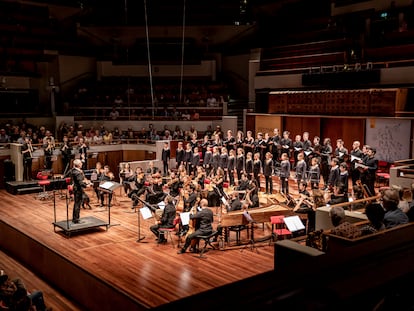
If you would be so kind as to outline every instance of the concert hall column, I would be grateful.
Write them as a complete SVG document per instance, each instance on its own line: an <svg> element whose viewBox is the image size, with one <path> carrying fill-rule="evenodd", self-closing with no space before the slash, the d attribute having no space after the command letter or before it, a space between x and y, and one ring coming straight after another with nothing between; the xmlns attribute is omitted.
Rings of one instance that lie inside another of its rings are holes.
<svg viewBox="0 0 414 311"><path fill-rule="evenodd" d="M14 143L10 143L10 154L11 160L15 166L15 175L16 181L23 181L23 156L21 152L21 144Z"/></svg>

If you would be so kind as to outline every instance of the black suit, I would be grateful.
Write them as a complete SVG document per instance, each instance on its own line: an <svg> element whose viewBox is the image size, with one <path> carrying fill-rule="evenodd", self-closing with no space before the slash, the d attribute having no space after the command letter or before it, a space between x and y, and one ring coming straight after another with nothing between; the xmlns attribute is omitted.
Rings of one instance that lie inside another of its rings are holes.
<svg viewBox="0 0 414 311"><path fill-rule="evenodd" d="M203 208L202 210L198 212L194 215L190 215L190 220L194 219L198 221L199 225L198 229L196 230L192 233L187 236L185 243L182 250L184 252L190 246L191 242L192 239L196 238L201 235L207 235L212 233L213 229L212 225L213 221L214 218L213 213L209 208Z"/></svg>
<svg viewBox="0 0 414 311"><path fill-rule="evenodd" d="M84 190L87 186L87 185L84 181L85 177L83 172L81 169L73 168L71 171L71 177L73 184L74 199L74 203L72 221L73 223L77 223L79 222L80 214L80 208L82 203Z"/></svg>

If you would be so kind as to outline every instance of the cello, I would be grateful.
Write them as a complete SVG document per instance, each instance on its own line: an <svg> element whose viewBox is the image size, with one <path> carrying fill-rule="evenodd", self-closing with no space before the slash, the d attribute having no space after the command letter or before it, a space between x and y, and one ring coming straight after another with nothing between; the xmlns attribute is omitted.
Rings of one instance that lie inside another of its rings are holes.
<svg viewBox="0 0 414 311"><path fill-rule="evenodd" d="M189 223L188 227L189 226L188 230L185 236L185 240L186 239L192 234L196 231L197 227L197 219L191 219L191 216L190 218ZM200 201L200 196L197 196L196 202L195 203L192 207L189 213L191 214L189 215L195 215L197 212L197 207ZM190 244L190 248L193 249L195 249L196 245L197 245L198 241L197 239L192 239Z"/></svg>

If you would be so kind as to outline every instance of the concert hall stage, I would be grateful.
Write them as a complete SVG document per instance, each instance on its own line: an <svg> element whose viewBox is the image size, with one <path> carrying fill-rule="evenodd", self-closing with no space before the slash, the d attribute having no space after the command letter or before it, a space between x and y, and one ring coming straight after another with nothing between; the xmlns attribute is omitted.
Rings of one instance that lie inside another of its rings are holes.
<svg viewBox="0 0 414 311"><path fill-rule="evenodd" d="M257 286L253 289L244 282L273 270L274 260L274 247L267 242L252 249L210 250L201 258L193 253L177 254L177 236L173 234L174 243L157 244L154 236L148 228L154 224L154 219L138 220L138 213L133 212L131 200L115 190L117 203L110 208L110 214L113 221L118 226L98 227L91 230L73 232L69 239L63 230L53 230L57 223L66 222L67 215L71 215L73 202L68 206L64 197L55 195L56 223L54 212L54 200L34 200L31 194L15 195L8 190L0 190L2 201L0 212L0 249L23 264L78 305L84 310L131 310L168 309L185 306L190 310L222 309L230 301L242 303L241 297L248 297L261 287ZM89 189L92 209L81 209L81 218L94 217L105 223L107 219L107 213L103 212L94 204L95 194ZM260 226L255 233L258 237L269 234L269 228ZM23 186L8 183L8 187L14 188ZM145 238L138 242L138 236ZM236 236L230 235L233 242Z"/></svg>

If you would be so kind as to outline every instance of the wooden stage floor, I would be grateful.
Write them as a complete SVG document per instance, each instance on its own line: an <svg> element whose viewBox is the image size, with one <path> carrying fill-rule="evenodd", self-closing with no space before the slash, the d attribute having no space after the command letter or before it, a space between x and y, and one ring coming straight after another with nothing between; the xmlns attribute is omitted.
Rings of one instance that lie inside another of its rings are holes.
<svg viewBox="0 0 414 311"><path fill-rule="evenodd" d="M205 259L194 253L177 254L177 238L174 234L175 249L170 243L158 245L149 229L154 219L141 220L141 227L139 232L137 215L131 207L131 200L121 195L118 188L116 194L116 204L111 207L110 220L111 225L107 230L105 226L88 231L73 232L69 238L58 228L54 229L54 209L56 213L56 221L63 221L67 219L66 200L60 196L59 190L55 192L55 210L53 200L44 201L35 199L36 194L14 195L1 189L0 218L0 248L11 256L19 258L50 284L55 286L76 303L88 310L113 310L113 305L120 296L128 298L134 310L154 309L190 296L201 294L216 288L273 270L274 260L274 247L266 242L252 249L211 250L205 253ZM94 217L106 222L108 218L108 211L102 211L94 204L96 200L90 191L92 210L81 209L81 217ZM255 229L255 236L270 234L269 227ZM69 202L69 218L71 218L73 202ZM145 237L141 242L137 242L138 236ZM110 291L118 293L111 298ZM73 275L79 275L77 282ZM231 238L236 239L233 232Z"/></svg>

